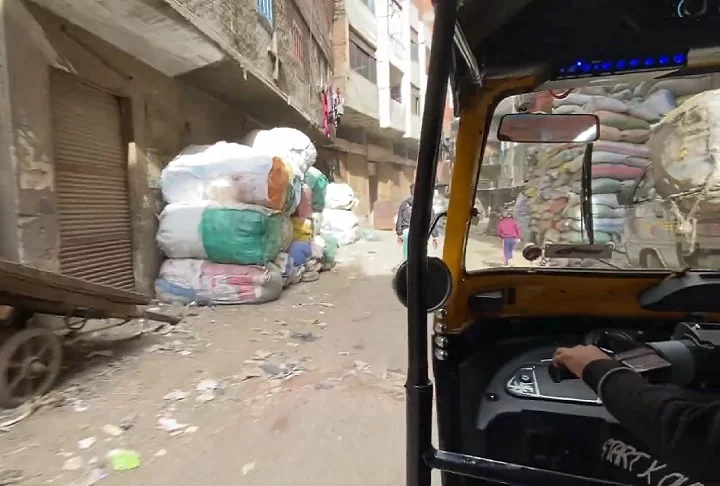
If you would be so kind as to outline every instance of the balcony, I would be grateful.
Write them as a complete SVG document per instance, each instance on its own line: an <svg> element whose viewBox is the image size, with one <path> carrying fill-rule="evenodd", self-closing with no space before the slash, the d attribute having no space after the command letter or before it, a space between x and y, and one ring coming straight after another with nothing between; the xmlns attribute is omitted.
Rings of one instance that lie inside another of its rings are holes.
<svg viewBox="0 0 720 486"><path fill-rule="evenodd" d="M415 86L423 86L424 82L423 75L424 74L421 70L420 65L418 61L412 61L411 66L411 83Z"/></svg>
<svg viewBox="0 0 720 486"><path fill-rule="evenodd" d="M349 25L362 37L373 46L377 46L377 19L374 11L371 10L366 3L361 0L345 0L346 8L346 13Z"/></svg>
<svg viewBox="0 0 720 486"><path fill-rule="evenodd" d="M390 113L391 127L392 129L402 133L406 133L405 116L405 107L401 103L391 100L390 105Z"/></svg>
<svg viewBox="0 0 720 486"><path fill-rule="evenodd" d="M348 76L345 87L344 95L345 103L345 112L344 121L355 122L362 124L363 120L353 120L353 118L368 118L373 120L376 125L379 117L379 100L378 87L360 74L350 70Z"/></svg>
<svg viewBox="0 0 720 486"><path fill-rule="evenodd" d="M406 68L405 62L406 58L406 50L401 38L397 34L396 36L390 35L389 40L390 45L389 56L389 60L393 67L397 69L401 72L405 72Z"/></svg>
<svg viewBox="0 0 720 486"><path fill-rule="evenodd" d="M34 0L36 4L105 40L168 76L177 76L209 65L225 59L226 55L212 40L207 38L168 4L160 0L97 0L88 2L83 0Z"/></svg>

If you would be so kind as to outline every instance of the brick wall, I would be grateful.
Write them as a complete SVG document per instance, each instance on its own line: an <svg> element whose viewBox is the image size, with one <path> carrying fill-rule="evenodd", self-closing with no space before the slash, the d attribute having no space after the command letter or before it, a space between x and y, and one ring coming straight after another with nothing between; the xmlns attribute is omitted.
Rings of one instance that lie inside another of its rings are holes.
<svg viewBox="0 0 720 486"><path fill-rule="evenodd" d="M330 36L332 28L333 0L269 0L272 5L272 25L258 9L259 0L182 0L181 2L210 28L223 37L242 55L250 60L269 80L273 80L274 58L269 52L276 41L280 63L279 78L275 81L278 87L293 100L304 111L319 120L321 115L319 92L323 84L333 81L330 77L333 60ZM301 46L299 50L296 45L297 40ZM301 50L302 56L296 55Z"/></svg>

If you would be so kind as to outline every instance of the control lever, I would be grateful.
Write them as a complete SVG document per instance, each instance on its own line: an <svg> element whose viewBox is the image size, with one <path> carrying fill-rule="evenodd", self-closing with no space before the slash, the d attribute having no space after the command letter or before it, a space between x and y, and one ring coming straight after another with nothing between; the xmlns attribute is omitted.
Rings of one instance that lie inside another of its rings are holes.
<svg viewBox="0 0 720 486"><path fill-rule="evenodd" d="M558 366L551 364L548 367L548 371L549 375L553 382L559 383L565 380L576 379L578 378L565 366Z"/></svg>

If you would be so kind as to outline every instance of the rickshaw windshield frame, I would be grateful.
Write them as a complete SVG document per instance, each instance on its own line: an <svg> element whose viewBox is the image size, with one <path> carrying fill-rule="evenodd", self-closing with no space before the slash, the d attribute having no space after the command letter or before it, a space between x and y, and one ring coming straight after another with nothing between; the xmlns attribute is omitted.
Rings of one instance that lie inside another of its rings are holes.
<svg viewBox="0 0 720 486"><path fill-rule="evenodd" d="M613 486L617 483L510 464L461 454L460 423L451 413L458 399L457 364L436 358L437 343L433 340L433 363L438 381L438 450L432 444L433 385L428 376L429 363L426 303L427 255L426 238L430 223L432 197L447 83L451 75L460 123L445 232L451 236L442 256L452 275L454 285L448 303L435 318L435 333L451 343L473 319L467 301L474 293L512 287L515 300L495 317L577 315L653 318L659 314L641 309L634 298L639 291L666 278L667 272L621 272L572 269L534 270L495 270L482 272L482 277L466 271L464 261L469 222L492 112L502 97L538 89L554 89L592 82L593 73L581 80L565 74L569 60L584 69L583 61L577 57L621 56L626 44L638 49L671 50L682 65L650 75L686 75L720 70L720 55L716 50L693 55L692 49L720 45L716 27L697 24L674 25L660 15L648 15L654 4L649 0L629 3L624 0L591 1L558 10L554 0L468 0L458 9L456 1L436 0L433 34L415 188L415 203L410 226L408 270L408 362L406 424L407 428L406 477L408 486L431 486L431 468L442 469L444 486L464 484L458 477L469 477L492 483ZM649 29L657 35L643 41L644 29ZM537 37L537 25L544 25L542 38ZM637 22L635 30L619 20ZM578 22L590 14L593 22ZM558 299L565 299L567 305L557 306ZM663 313L665 319L682 317Z"/></svg>

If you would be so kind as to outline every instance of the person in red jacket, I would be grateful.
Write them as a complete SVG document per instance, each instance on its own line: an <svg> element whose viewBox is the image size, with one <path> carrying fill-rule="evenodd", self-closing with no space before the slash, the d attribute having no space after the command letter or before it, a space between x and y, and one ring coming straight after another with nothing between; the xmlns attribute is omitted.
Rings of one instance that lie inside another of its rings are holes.
<svg viewBox="0 0 720 486"><path fill-rule="evenodd" d="M503 255L504 265L508 266L511 262L514 250L517 243L521 239L519 226L516 220L508 210L505 210L500 220L497 225L497 233L503 243Z"/></svg>

